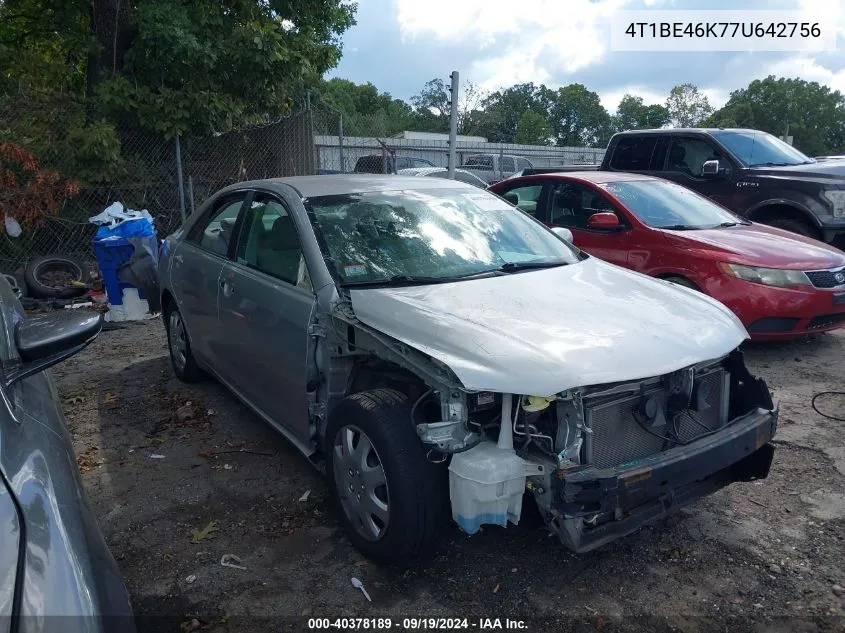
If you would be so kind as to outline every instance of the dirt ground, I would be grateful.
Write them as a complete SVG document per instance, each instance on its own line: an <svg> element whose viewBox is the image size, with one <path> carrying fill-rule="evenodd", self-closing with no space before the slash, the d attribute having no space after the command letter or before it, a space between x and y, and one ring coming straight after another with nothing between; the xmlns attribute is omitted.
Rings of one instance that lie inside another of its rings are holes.
<svg viewBox="0 0 845 633"><path fill-rule="evenodd" d="M102 530L125 577L142 631L231 631L308 630L307 617L391 617L397 630L404 617L469 618L469 630L483 630L481 618L523 620L524 630L643 631L845 631L845 559L845 423L824 419L809 406L815 392L845 389L845 332L813 336L787 343L747 345L747 358L752 371L765 377L782 407L775 462L768 480L731 486L629 537L586 555L571 554L545 532L540 517L527 506L519 527L489 528L470 538L451 525L446 529L439 555L427 568L399 573L369 564L347 543L328 505L324 481L302 456L212 380L190 387L177 382L171 373L162 324L158 319L106 331L85 351L54 369L88 494ZM845 417L845 397L827 396L816 403L822 411ZM223 554L235 554L245 569L220 566ZM363 582L373 602L350 584L353 576Z"/></svg>

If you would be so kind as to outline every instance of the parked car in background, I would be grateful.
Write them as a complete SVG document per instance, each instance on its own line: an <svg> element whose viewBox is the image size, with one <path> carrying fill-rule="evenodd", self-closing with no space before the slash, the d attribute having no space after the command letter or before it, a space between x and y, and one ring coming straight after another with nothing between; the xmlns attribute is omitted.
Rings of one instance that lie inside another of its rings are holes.
<svg viewBox="0 0 845 633"><path fill-rule="evenodd" d="M845 254L832 246L778 228L749 222L689 189L672 182L644 175L594 171L577 173L557 173L512 179L493 186L492 191L549 226L569 229L578 248L612 263L698 290L726 304L740 319L754 339L783 338L845 326Z"/></svg>
<svg viewBox="0 0 845 633"><path fill-rule="evenodd" d="M630 130L614 135L609 144L601 166L601 170L644 173L675 181L710 198L751 221L771 225L826 242L832 242L838 234L845 234L845 161L816 161L772 135L757 130L739 129L695 129Z"/></svg>
<svg viewBox="0 0 845 633"><path fill-rule="evenodd" d="M469 534L484 524L505 525L519 520L524 492L530 491L550 529L567 546L583 552L630 533L672 509L734 481L766 477L772 458L778 411L764 382L749 375L738 348L748 334L730 310L704 294L639 275L587 255L488 191L450 179L353 175L303 177L236 183L213 196L163 243L159 267L165 322L174 373L189 382L209 371L325 471L338 518L355 547L378 562L403 565L431 552L448 498L453 519Z"/></svg>
<svg viewBox="0 0 845 633"><path fill-rule="evenodd" d="M375 173L379 174L390 173L395 173L399 170L403 169L425 167L433 167L434 165L428 160L413 157L401 156L394 156L377 154L360 157L357 161L354 170L355 173Z"/></svg>
<svg viewBox="0 0 845 633"><path fill-rule="evenodd" d="M0 617L9 630L65 633L135 631L128 593L89 506L56 389L46 369L80 351L96 337L102 326L102 315L82 310L67 310L27 317L5 278L0 280L2 380L0 384L0 565Z"/></svg>
<svg viewBox="0 0 845 633"><path fill-rule="evenodd" d="M436 177L437 178L448 178L448 169L440 167L423 167L419 168L415 168L399 170L398 174L405 176ZM454 176L456 180L479 187L483 189L487 187L487 183L471 172L463 169L455 169Z"/></svg>
<svg viewBox="0 0 845 633"><path fill-rule="evenodd" d="M473 154L465 157L459 168L470 171L489 184L494 183L509 177L521 170L533 168L533 164L527 159L519 156L496 154Z"/></svg>

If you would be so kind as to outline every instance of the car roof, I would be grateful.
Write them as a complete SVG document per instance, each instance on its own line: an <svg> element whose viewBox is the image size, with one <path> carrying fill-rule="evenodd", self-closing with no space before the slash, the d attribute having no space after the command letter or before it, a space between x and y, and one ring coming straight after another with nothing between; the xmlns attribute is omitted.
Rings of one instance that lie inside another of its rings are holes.
<svg viewBox="0 0 845 633"><path fill-rule="evenodd" d="M686 133L709 134L720 132L762 133L761 130L742 128L660 128L655 129L629 130L617 133L615 136L641 135L644 134L669 134Z"/></svg>
<svg viewBox="0 0 845 633"><path fill-rule="evenodd" d="M478 190L472 185L454 180L438 178L425 178L388 174L365 174L336 174L309 176L299 176L242 182L229 186L225 190L252 189L281 189L280 185L290 185L304 198L331 195L336 195L395 190L446 189L454 188Z"/></svg>
<svg viewBox="0 0 845 633"><path fill-rule="evenodd" d="M662 179L644 174L610 171L573 171L571 172L547 172L514 178L501 181L503 183L507 183L535 181L539 179L566 180L572 179L590 182L596 184L603 184L613 182L647 180L657 181Z"/></svg>

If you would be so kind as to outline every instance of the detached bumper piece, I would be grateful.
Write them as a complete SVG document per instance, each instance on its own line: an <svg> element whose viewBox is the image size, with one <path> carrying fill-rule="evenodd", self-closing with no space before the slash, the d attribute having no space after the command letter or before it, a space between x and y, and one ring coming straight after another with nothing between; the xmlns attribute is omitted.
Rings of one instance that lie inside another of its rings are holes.
<svg viewBox="0 0 845 633"><path fill-rule="evenodd" d="M553 508L556 518L551 524L565 545L576 552L586 552L631 533L646 524L665 516L672 510L736 481L750 481L767 477L773 459L774 447L769 443L776 431L778 410L758 409L739 418L715 434L627 464L609 468L584 467L576 470L558 471L552 478Z"/></svg>

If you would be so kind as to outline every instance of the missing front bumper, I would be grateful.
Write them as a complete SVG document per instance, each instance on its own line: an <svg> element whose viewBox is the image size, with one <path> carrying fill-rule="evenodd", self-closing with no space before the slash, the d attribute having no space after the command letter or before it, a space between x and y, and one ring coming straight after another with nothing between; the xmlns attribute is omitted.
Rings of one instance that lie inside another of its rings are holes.
<svg viewBox="0 0 845 633"><path fill-rule="evenodd" d="M644 525L667 515L669 511L710 493L732 482L766 478L772 463L774 448L769 442L776 432L778 411L759 409L735 421L718 434L621 466L602 469L591 467L559 472L552 478L553 510L554 518L550 524L566 546L577 552L586 552L635 531Z"/></svg>

